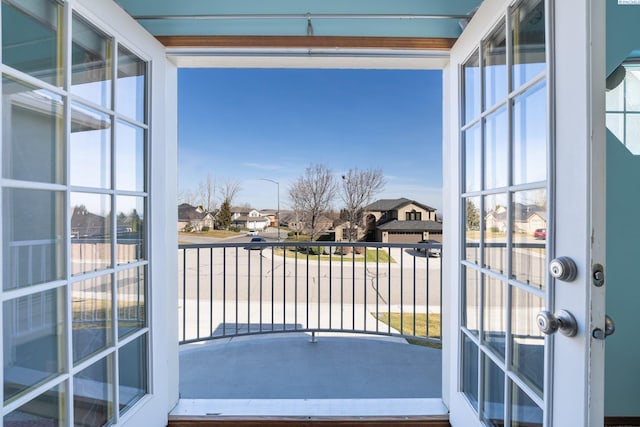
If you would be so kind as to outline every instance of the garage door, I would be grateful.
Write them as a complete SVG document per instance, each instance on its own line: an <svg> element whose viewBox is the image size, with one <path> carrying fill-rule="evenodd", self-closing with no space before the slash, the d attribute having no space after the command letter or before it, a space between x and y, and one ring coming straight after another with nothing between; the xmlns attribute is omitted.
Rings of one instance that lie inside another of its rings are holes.
<svg viewBox="0 0 640 427"><path fill-rule="evenodd" d="M422 233L417 233L389 232L388 239L388 243L416 243L424 238L423 237Z"/></svg>

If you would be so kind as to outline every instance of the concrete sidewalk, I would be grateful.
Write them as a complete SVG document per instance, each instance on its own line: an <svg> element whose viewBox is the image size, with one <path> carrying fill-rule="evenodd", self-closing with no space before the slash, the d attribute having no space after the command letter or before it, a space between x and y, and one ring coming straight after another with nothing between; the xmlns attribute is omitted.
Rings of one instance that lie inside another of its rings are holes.
<svg viewBox="0 0 640 427"><path fill-rule="evenodd" d="M180 391L182 399L358 399L441 398L441 350L407 344L405 340L396 338L360 336L333 336L319 335L317 343L311 343L309 335L300 332L254 337L231 338L182 346L180 352Z"/></svg>

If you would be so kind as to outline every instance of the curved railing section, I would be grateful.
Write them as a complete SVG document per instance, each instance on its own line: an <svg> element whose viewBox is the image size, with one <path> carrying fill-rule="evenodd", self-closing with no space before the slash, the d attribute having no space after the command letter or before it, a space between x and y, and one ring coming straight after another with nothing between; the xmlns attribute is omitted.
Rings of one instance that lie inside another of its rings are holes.
<svg viewBox="0 0 640 427"><path fill-rule="evenodd" d="M297 242L260 242L256 243L219 243L178 245L180 344L230 337L287 332L306 332L314 337L317 332L370 334L400 337L433 343L437 347L440 343L441 290L442 286L441 263L441 244L431 243L395 244L387 243Z"/></svg>

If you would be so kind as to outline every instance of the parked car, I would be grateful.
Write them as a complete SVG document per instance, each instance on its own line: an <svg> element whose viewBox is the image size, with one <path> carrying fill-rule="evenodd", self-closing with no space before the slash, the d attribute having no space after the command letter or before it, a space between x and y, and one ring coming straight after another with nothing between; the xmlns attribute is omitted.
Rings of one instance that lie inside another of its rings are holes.
<svg viewBox="0 0 640 427"><path fill-rule="evenodd" d="M243 248L246 250L263 250L265 246L259 245L252 245L252 243L263 243L267 241L264 238L260 237L254 237L250 240L249 245L248 245Z"/></svg>
<svg viewBox="0 0 640 427"><path fill-rule="evenodd" d="M546 228L539 228L534 231L534 238L537 239L546 240Z"/></svg>
<svg viewBox="0 0 640 427"><path fill-rule="evenodd" d="M439 247L432 247L426 248L422 247L418 247L415 251L422 252L426 252L426 254L430 257L440 257L441 255L441 248ZM426 239L428 240L421 240L417 243L424 244L436 244L440 245L441 243L435 240L431 239Z"/></svg>

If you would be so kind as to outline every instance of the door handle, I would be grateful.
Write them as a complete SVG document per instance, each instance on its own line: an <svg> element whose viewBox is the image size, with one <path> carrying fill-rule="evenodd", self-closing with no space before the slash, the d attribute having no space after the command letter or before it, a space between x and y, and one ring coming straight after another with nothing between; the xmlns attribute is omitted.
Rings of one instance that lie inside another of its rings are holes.
<svg viewBox="0 0 640 427"><path fill-rule="evenodd" d="M598 327L594 329L592 334L593 338L603 340L607 337L615 333L615 324L613 320L609 315L605 315L605 327L604 331Z"/></svg>
<svg viewBox="0 0 640 427"><path fill-rule="evenodd" d="M536 321L541 332L548 335L553 334L559 331L565 336L572 337L576 335L578 330L576 318L571 313L565 310L560 310L553 314L548 311L543 311L538 314L536 318Z"/></svg>

